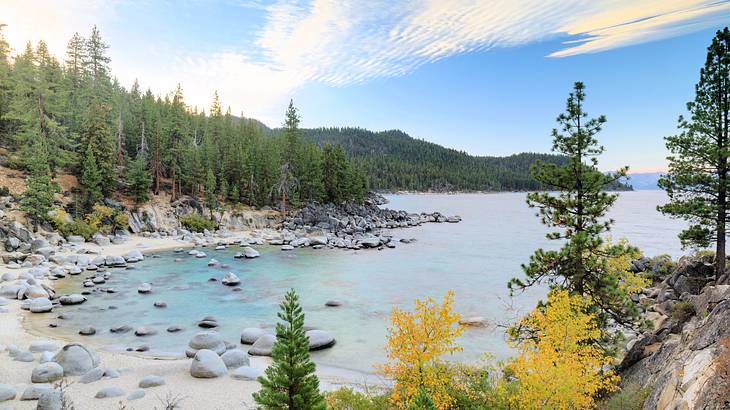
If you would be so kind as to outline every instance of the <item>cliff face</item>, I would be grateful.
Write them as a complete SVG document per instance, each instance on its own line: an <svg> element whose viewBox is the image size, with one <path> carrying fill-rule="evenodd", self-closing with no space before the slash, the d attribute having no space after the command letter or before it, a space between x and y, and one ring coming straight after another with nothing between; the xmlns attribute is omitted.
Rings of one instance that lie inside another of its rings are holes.
<svg viewBox="0 0 730 410"><path fill-rule="evenodd" d="M185 196L171 203L151 202L142 206L135 210L128 210L130 231L134 233L147 232L165 232L169 233L180 228L179 217L194 213L207 215L208 211L194 198ZM279 212L260 210L242 209L240 210L227 210L222 213L213 211L213 218L220 224L221 228L230 230L259 229L276 226L282 222Z"/></svg>
<svg viewBox="0 0 730 410"><path fill-rule="evenodd" d="M711 256L680 259L677 267L657 286L645 290L639 302L646 307L645 317L653 322L653 328L645 332L629 343L629 348L619 368L623 386L641 386L649 391L643 409L701 409L705 410L730 409L730 285L715 285Z"/></svg>

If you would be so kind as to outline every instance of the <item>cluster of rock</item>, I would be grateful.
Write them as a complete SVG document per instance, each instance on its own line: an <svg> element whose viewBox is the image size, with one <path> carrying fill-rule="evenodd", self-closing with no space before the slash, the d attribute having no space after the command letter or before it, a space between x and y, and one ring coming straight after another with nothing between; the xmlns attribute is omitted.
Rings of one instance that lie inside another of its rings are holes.
<svg viewBox="0 0 730 410"><path fill-rule="evenodd" d="M653 327L633 337L628 344L626 354L619 368L623 386L645 387L650 390L643 409L671 408L676 409L724 409L730 407L730 381L718 366L730 366L730 284L717 284L713 264L713 256L682 257L674 268L669 258L645 259L634 262L633 270L650 273L656 278L656 285L643 290L637 301L645 310L644 317L653 323Z"/></svg>
<svg viewBox="0 0 730 410"><path fill-rule="evenodd" d="M38 364L31 370L30 381L18 398L18 392L14 385L0 384L0 403L17 398L22 401L37 401L37 410L52 410L61 409L65 394L59 383L63 378L76 377L75 382L86 384L94 383L103 379L116 379L120 377L123 370L111 368L102 368L100 357L94 349L84 344L73 343L60 347L56 342L43 340L30 343L27 351L21 351L16 345L0 346L0 351L7 350L9 357L17 361L33 362L37 360ZM162 377L155 375L149 375L142 378L138 384L139 389L134 390L129 393L117 386L108 386L99 389L94 397L98 399L121 397L125 396L128 401L144 398L146 389L165 385L165 381Z"/></svg>
<svg viewBox="0 0 730 410"><path fill-rule="evenodd" d="M87 272L83 286L97 292L115 293L115 289L102 287L110 277L112 268L129 268L128 264L141 261L145 258L139 250L133 250L122 256L109 256L96 255L84 248L77 251L82 253L56 253L56 247L49 247L50 251L44 254L40 253L35 253L26 257L22 263L10 262L5 266L11 270L0 275L0 307L6 299L16 299L22 301L21 308L32 313L47 313L58 307L68 305L77 305L85 302L92 291L85 291L80 294L58 295L50 284L55 280ZM81 335L88 335L95 334L94 330L90 328L81 330ZM16 274L13 269L29 268L24 271ZM34 250L38 252L47 247L41 247Z"/></svg>
<svg viewBox="0 0 730 410"><path fill-rule="evenodd" d="M438 212L417 214L383 208L378 206L386 202L382 196L371 194L362 206L354 203L328 204L310 204L297 211L285 219L282 225L283 229L278 238L269 238L268 243L276 245L289 246L284 250L303 246L322 247L327 246L352 249L394 247L391 235L383 232L387 229L415 227L425 223L456 223L461 221L460 216L445 216Z"/></svg>

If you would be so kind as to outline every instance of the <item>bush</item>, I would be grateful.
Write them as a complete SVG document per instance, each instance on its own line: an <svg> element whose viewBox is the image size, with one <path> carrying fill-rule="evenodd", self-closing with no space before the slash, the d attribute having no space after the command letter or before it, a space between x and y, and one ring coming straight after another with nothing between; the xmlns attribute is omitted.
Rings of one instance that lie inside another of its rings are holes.
<svg viewBox="0 0 730 410"><path fill-rule="evenodd" d="M630 384L630 385L622 387L621 390L612 395L603 403L598 407L603 410L641 410L651 391L649 387L642 388L641 386L634 384Z"/></svg>
<svg viewBox="0 0 730 410"><path fill-rule="evenodd" d="M90 240L94 234L98 232L96 228L84 221L80 220L74 220L71 222L65 222L55 227L65 238L71 235L78 235L83 237L87 240Z"/></svg>
<svg viewBox="0 0 730 410"><path fill-rule="evenodd" d="M200 216L196 214L191 214L181 217L180 220L181 224L191 231L196 232L202 232L207 229L208 230L213 230L216 226L215 222L209 219Z"/></svg>
<svg viewBox="0 0 730 410"><path fill-rule="evenodd" d="M389 409L389 396L385 394L371 396L371 395L355 391L348 387L344 387L337 390L327 393L325 398L330 409L335 410L384 410Z"/></svg>
<svg viewBox="0 0 730 410"><path fill-rule="evenodd" d="M0 197L9 196L11 195L8 187L4 186L0 186Z"/></svg>
<svg viewBox="0 0 730 410"><path fill-rule="evenodd" d="M682 322L686 321L696 313L694 305L690 302L686 301L682 301L675 304L672 309L672 317Z"/></svg>
<svg viewBox="0 0 730 410"><path fill-rule="evenodd" d="M650 270L644 274L645 278L652 280L653 283L660 282L673 273L677 265L669 255L664 254L651 258L650 265Z"/></svg>

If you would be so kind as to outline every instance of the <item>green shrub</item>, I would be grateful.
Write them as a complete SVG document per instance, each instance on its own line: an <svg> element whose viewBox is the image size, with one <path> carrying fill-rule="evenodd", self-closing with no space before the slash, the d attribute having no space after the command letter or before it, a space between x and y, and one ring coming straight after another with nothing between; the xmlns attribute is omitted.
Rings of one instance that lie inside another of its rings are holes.
<svg viewBox="0 0 730 410"><path fill-rule="evenodd" d="M11 195L8 187L4 186L0 186L0 197L5 196L9 196Z"/></svg>
<svg viewBox="0 0 730 410"><path fill-rule="evenodd" d="M641 410L652 389L646 387L642 388L641 386L634 384L630 384L630 385L622 387L619 391L611 395L604 403L598 406L602 410Z"/></svg>
<svg viewBox="0 0 730 410"><path fill-rule="evenodd" d="M686 301L682 301L675 304L672 309L672 317L682 322L686 321L696 313L694 305L690 302Z"/></svg>
<svg viewBox="0 0 730 410"><path fill-rule="evenodd" d="M65 237L72 235L78 235L83 237L87 240L90 240L94 234L98 232L98 230L88 223L82 220L74 220L71 222L64 222L56 226L56 229Z"/></svg>
<svg viewBox="0 0 730 410"><path fill-rule="evenodd" d="M326 399L329 409L336 410L385 410L390 408L389 401L389 397L387 394L377 395L371 395L355 391L348 387L344 387L326 394Z"/></svg>
<svg viewBox="0 0 730 410"><path fill-rule="evenodd" d="M644 277L651 280L655 283L660 282L673 273L677 265L669 255L664 254L652 258L650 264L650 270L645 273Z"/></svg>
<svg viewBox="0 0 730 410"><path fill-rule="evenodd" d="M196 214L191 214L181 217L180 220L181 224L191 231L196 232L202 232L207 229L208 230L213 230L216 226L215 222L209 219L200 216Z"/></svg>

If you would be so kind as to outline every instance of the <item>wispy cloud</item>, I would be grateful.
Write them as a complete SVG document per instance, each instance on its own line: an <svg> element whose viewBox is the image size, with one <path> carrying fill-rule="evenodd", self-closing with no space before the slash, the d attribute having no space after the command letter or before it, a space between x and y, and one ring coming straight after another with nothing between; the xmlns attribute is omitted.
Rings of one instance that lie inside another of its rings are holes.
<svg viewBox="0 0 730 410"><path fill-rule="evenodd" d="M173 89L178 81L182 83L189 104L206 108L215 89L236 113L242 111L277 126L284 103L299 87L311 83L344 86L378 78L403 76L426 64L457 55L528 44L549 39L564 39L564 44L548 56L557 58L599 52L680 35L727 22L730 15L730 0L431 0L409 1L379 0L279 0L271 4L260 0L229 0L220 6L251 10L264 18L252 41L243 41L239 48L216 51L189 50L182 44L173 49L160 45L157 55L141 55L137 44L123 44L124 39L116 39L112 45L114 73L127 85L136 78L160 92ZM114 16L115 9L125 7L125 2L94 0L1 0L0 21L9 23L6 33L12 45L19 50L26 40L46 40L54 53L62 54L67 40L74 31L88 32L90 25L99 24L103 33L106 25L127 25L134 31L133 21L117 21ZM160 25L176 25L174 15L160 15ZM157 33L148 33L149 42L156 42Z"/></svg>
<svg viewBox="0 0 730 410"><path fill-rule="evenodd" d="M257 44L264 49L269 63L284 70L294 70L308 80L319 81L334 85L343 85L380 77L405 75L422 65L455 55L486 50L496 47L509 47L567 35L573 39L549 56L561 57L602 51L679 35L721 23L730 16L730 2L714 0L592 0L501 0L485 1L463 0L428 0L413 2L338 0L315 0L308 2L283 0L269 7L267 25Z"/></svg>

